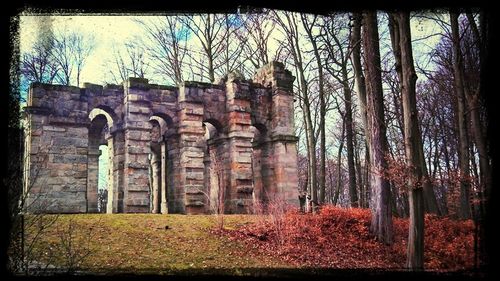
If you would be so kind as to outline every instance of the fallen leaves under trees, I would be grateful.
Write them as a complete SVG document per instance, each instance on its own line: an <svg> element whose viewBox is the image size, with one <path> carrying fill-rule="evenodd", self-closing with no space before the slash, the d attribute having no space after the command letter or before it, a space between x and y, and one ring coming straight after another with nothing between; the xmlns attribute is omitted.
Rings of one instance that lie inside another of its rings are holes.
<svg viewBox="0 0 500 281"><path fill-rule="evenodd" d="M331 206L325 206L316 214L303 214L296 212L290 212L280 215L272 214L273 220L264 220L236 229L223 231L232 239L244 241L247 247L252 248L260 252L279 257L296 266L340 268L370 268L401 269L405 267L408 229L408 219L394 218L395 241L393 245L387 246L375 241L369 230L371 214L369 209L344 209ZM452 270L472 269L474 265L474 226L472 221L457 221L446 218L440 218L430 215L425 216L425 270L454 271Z"/></svg>

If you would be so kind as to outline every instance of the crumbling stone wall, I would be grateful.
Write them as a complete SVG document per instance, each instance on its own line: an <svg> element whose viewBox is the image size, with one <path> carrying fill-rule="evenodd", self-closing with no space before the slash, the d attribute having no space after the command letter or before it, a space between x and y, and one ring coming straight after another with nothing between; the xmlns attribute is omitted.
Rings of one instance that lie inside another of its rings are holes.
<svg viewBox="0 0 500 281"><path fill-rule="evenodd" d="M294 78L281 63L273 62L260 69L256 74L253 81L244 79L241 75L230 74L217 84L185 82L177 87L149 84L147 79L130 78L121 85L102 86L86 83L83 88L34 83L30 88L26 111L25 192L29 194L27 205L31 211L66 213L97 212L97 188L99 145L107 145L109 152L107 213L135 212L176 213L198 214L214 211L216 194L224 194L222 202L226 213L247 213L253 210L256 202L265 203L281 199L298 207L297 151L294 124L292 85Z"/></svg>

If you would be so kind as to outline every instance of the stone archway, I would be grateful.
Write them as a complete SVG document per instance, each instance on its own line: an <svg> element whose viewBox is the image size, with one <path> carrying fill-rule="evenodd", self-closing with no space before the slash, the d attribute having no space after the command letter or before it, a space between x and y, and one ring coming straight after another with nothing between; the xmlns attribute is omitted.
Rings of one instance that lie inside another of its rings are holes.
<svg viewBox="0 0 500 281"><path fill-rule="evenodd" d="M104 173L108 176L107 185L107 196L106 213L110 213L117 212L116 204L117 190L114 185L113 142L112 129L115 124L116 117L111 109L104 107L97 107L90 111L89 115L90 123L88 134L87 170L87 212L92 213L97 212L98 198L98 179L100 171L99 166L99 157L101 154L99 147L103 145L107 146L108 152L108 171Z"/></svg>
<svg viewBox="0 0 500 281"><path fill-rule="evenodd" d="M172 173L169 165L168 138L168 132L169 128L172 129L172 121L171 117L165 114L157 113L148 118L152 126L151 133L151 141L150 146L151 150L150 155L150 179L152 207L151 212L165 214L169 212L168 209L169 189L172 189L169 179Z"/></svg>
<svg viewBox="0 0 500 281"><path fill-rule="evenodd" d="M26 121L30 126L26 134L27 155L26 170L37 160L37 148L52 146L43 177L50 184L35 183L33 189L44 191L33 192L32 197L43 195L55 203L50 206L50 212L97 212L98 169L99 145L107 145L109 152L109 200L108 212L117 213L151 212L151 205L156 204L155 212L199 214L209 210L205 193L211 189L209 176L206 172L209 148L221 157L223 177L220 184L225 192L224 199L225 213L249 213L255 201L262 200L263 194L280 198L292 204L298 203L296 156L296 140L293 127L293 77L281 63L273 62L258 70L252 81L231 74L219 84L196 82L184 82L177 86L156 85L143 78L129 78L120 85L109 85L103 86L85 83L83 88L58 85L34 84L30 89L26 114ZM204 137L207 126L213 126L217 132L217 136ZM254 161L260 148L260 159L267 159L267 165ZM151 178L151 162L155 162L155 179ZM258 191L256 181L260 173L260 184ZM152 192L157 203L151 204ZM255 133L266 136L263 141ZM252 125L258 130L252 132Z"/></svg>

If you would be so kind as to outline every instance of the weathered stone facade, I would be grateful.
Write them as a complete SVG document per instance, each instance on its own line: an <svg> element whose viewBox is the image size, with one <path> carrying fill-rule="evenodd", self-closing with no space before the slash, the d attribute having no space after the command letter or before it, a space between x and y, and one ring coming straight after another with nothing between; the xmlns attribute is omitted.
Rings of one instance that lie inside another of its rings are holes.
<svg viewBox="0 0 500 281"><path fill-rule="evenodd" d="M197 82L185 82L178 87L149 84L147 79L131 78L119 86L109 85L105 87L86 83L83 88L56 85L34 84L30 88L26 113L25 190L29 195L27 203L30 210L47 212L68 213L97 212L97 206L99 145L105 145L109 148L107 213L131 213L140 212L197 214L210 212L223 205L225 213L250 213L257 204L281 199L298 207L296 137L294 133L294 120L292 86L294 78L280 63L274 62L259 69L252 82L231 74L217 85Z"/></svg>

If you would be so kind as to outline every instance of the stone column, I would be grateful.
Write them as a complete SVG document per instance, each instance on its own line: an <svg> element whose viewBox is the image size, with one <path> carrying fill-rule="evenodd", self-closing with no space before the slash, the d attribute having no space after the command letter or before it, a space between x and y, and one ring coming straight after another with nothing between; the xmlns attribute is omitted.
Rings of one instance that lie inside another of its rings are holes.
<svg viewBox="0 0 500 281"><path fill-rule="evenodd" d="M253 182L254 186L253 195L254 207L254 211L258 212L262 211L263 191L264 193L263 186L262 171L261 169L262 165L261 150L260 145L254 141L253 144L252 162Z"/></svg>
<svg viewBox="0 0 500 281"><path fill-rule="evenodd" d="M99 156L102 154L98 147L96 147L93 145L89 145L87 157L87 173L88 171L87 178L87 213L97 213L97 195L98 187L99 167L98 162L99 164Z"/></svg>
<svg viewBox="0 0 500 281"><path fill-rule="evenodd" d="M295 78L290 71L284 69L283 63L272 62L258 71L254 77L254 81L266 86L270 86L272 97L272 117L268 125L267 123L270 140L265 146L269 155L269 164L272 169L266 169L262 166L263 179L266 178L265 172L272 178L272 182L265 184L267 196L268 200L282 200L297 207L299 206L298 193L297 152L296 143L298 139L294 134L294 115L293 82ZM263 160L266 156L262 155Z"/></svg>
<svg viewBox="0 0 500 281"><path fill-rule="evenodd" d="M106 213L110 214L112 213L116 213L118 210L117 206L118 202L117 194L118 188L116 188L115 183L114 155L115 148L114 145L114 139L111 135L107 140L108 152L108 172L107 170L108 180L107 192L108 197L107 200Z"/></svg>
<svg viewBox="0 0 500 281"><path fill-rule="evenodd" d="M230 185L226 199L226 213L249 213L253 208L253 184L252 161L252 142L253 134L250 130L251 122L251 117L250 113L251 109L249 91L249 86L246 82L232 80L230 75L226 86L228 121L228 139L229 165L230 173L229 177Z"/></svg>
<svg viewBox="0 0 500 281"><path fill-rule="evenodd" d="M152 148L151 155L151 160L152 186L152 200L153 202L152 213L160 213L161 203L163 196L160 192L163 187L160 187L161 183L161 172L163 168L161 168L161 160L159 156L159 152Z"/></svg>
<svg viewBox="0 0 500 281"><path fill-rule="evenodd" d="M167 147L165 141L161 141L161 149L160 153L161 157L161 176L160 185L161 189L160 193L161 199L161 207L160 209L162 214L167 214L168 212L167 199L167 173L168 169L167 158Z"/></svg>
<svg viewBox="0 0 500 281"><path fill-rule="evenodd" d="M149 212L149 163L148 157L150 152L151 132L152 126L149 120L151 114L148 79L130 78L125 83L124 121L125 137L125 162L124 185L124 212L131 213L145 213Z"/></svg>
<svg viewBox="0 0 500 281"><path fill-rule="evenodd" d="M109 213L122 213L124 210L124 204L123 200L124 196L125 168L125 140L124 131L120 125L112 129L112 143L109 138L108 141L109 166L108 191L108 200L111 199L111 205L108 201Z"/></svg>
<svg viewBox="0 0 500 281"><path fill-rule="evenodd" d="M273 199L273 195L276 191L275 187L276 183L274 168L274 160L272 150L272 142L268 141L261 144L259 148L260 152L260 173L261 177L262 185L261 197L260 197L263 209L263 211L267 211L267 204Z"/></svg>
<svg viewBox="0 0 500 281"><path fill-rule="evenodd" d="M167 206L166 209L170 213L185 213L185 194L183 186L180 185L181 174L179 146L179 136L173 132L165 136L164 139L166 151L165 171L166 175L165 182L165 193ZM172 129L172 131L177 131L177 129Z"/></svg>
<svg viewBox="0 0 500 281"><path fill-rule="evenodd" d="M203 127L203 113L204 113L202 89L185 83L179 87L179 94L178 98L179 108L179 127L178 131L179 135L179 168L176 172L176 183L179 182L179 187L175 193L184 191L185 195L185 213L191 214L206 213L206 198L204 192L204 166L203 162L204 156L205 139L204 137L205 131ZM175 198L178 198L177 194L173 194Z"/></svg>

